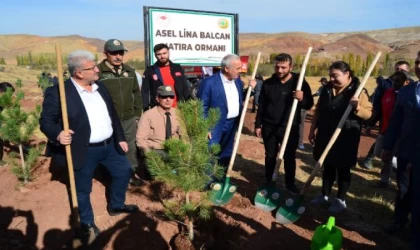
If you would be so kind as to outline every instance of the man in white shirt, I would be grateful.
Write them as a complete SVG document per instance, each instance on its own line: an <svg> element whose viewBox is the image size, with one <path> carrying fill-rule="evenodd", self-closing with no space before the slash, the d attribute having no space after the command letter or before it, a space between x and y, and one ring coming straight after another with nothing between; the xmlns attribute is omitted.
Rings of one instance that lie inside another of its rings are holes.
<svg viewBox="0 0 420 250"><path fill-rule="evenodd" d="M90 200L90 195L92 188L92 180L94 171L98 165L104 166L110 174L112 179L110 186L110 200L107 211L112 216L122 213L133 213L138 211L138 207L134 205L125 205L125 195L132 172L131 167L125 155L128 149L121 123L113 105L112 100L105 86L101 83L97 82L99 69L95 64L95 57L91 52L80 50L68 54L68 66L71 78L66 81L64 86L67 103L69 127L70 129L68 133L63 130L62 117L59 89L57 85L46 89L40 121L40 129L47 136L49 150L56 161L61 165L65 165L64 145L71 145L78 205L82 234L87 237L93 232L93 237L97 237L101 231L95 225L93 212Z"/></svg>
<svg viewBox="0 0 420 250"><path fill-rule="evenodd" d="M219 144L221 147L221 151L219 154L219 164L225 167L228 166L233 150L234 140L243 106L244 97L243 92L243 85L239 78L239 75L241 71L241 65L240 57L233 54L229 54L222 59L221 64L221 69L220 73L215 74L203 80L200 86L197 97L203 102L205 115L207 116L210 108L218 108L221 115L219 121L214 128L208 133L209 143L209 147L213 144ZM252 80L250 83L250 87L255 87L256 81Z"/></svg>

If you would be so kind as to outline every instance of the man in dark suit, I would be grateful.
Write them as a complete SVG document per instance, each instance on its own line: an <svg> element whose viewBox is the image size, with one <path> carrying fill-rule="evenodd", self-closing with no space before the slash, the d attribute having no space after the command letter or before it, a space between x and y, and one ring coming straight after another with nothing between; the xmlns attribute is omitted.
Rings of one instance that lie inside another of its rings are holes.
<svg viewBox="0 0 420 250"><path fill-rule="evenodd" d="M417 108L415 128L416 128L416 139L414 152L416 152L414 155L411 168L409 170L411 173L412 195L412 206L411 210L412 220L412 250L420 250L420 238L418 237L420 234L420 197L419 199L420 188L420 133L419 129L420 125L420 51L419 51L416 58L415 63L415 73L419 81L415 82L416 92Z"/></svg>
<svg viewBox="0 0 420 250"><path fill-rule="evenodd" d="M387 229L388 232L393 233L403 230L408 220L408 216L411 206L412 220L412 239L413 249L420 249L420 214L420 200L418 197L420 190L420 170L420 162L417 149L420 143L420 134L419 130L420 124L420 81L412 82L408 85L402 88L399 92L397 100L385 137L383 148L382 157L384 162L390 161L392 154L392 150L398 139L397 166L397 183L398 189L395 207L394 221ZM420 52L419 50L415 64L415 72L417 77L420 78ZM411 165L412 171L409 171Z"/></svg>
<svg viewBox="0 0 420 250"><path fill-rule="evenodd" d="M125 194L131 174L131 168L127 159L124 155L128 150L122 127L111 98L105 87L102 83L97 82L99 70L95 64L95 58L93 54L87 51L77 50L68 55L68 66L71 77L65 83L65 91L68 107L69 133L64 132L61 116L61 107L58 86L53 86L46 89L40 121L40 129L47 136L51 153L57 162L64 163L64 145L70 145L73 158L74 172L81 225L85 235L89 235L93 231L96 237L100 232L94 222L94 217L90 200L90 195L92 188L92 180L95 168L101 163L110 173L112 180L110 187L110 203L107 209L111 216L123 213L132 213L138 211L138 207L134 205L125 205Z"/></svg>
<svg viewBox="0 0 420 250"><path fill-rule="evenodd" d="M210 108L218 108L220 111L220 118L213 130L208 133L209 143L209 147L213 144L219 144L221 147L221 151L219 154L219 164L225 167L228 166L233 150L233 145L236 131L238 127L239 121L243 107L243 84L239 78L239 74L241 70L241 64L240 57L233 54L229 54L222 59L220 73L215 74L203 80L198 91L198 97L203 103L205 116L207 116ZM255 79L250 81L251 87L255 87L256 83Z"/></svg>

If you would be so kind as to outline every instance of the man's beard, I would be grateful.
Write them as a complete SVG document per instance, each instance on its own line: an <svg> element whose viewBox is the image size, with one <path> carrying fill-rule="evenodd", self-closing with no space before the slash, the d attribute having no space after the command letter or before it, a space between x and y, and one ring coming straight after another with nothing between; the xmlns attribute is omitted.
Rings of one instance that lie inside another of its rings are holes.
<svg viewBox="0 0 420 250"><path fill-rule="evenodd" d="M159 64L162 65L166 65L168 63L169 59L166 58L162 60L158 60Z"/></svg>
<svg viewBox="0 0 420 250"><path fill-rule="evenodd" d="M284 80L285 79L289 76L290 72L290 71L281 75L279 73L278 76L280 79L280 80Z"/></svg>

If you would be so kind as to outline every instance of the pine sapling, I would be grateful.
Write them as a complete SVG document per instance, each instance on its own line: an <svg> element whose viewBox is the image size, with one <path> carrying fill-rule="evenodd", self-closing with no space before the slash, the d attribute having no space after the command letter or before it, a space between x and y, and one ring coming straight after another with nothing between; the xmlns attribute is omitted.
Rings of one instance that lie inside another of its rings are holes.
<svg viewBox="0 0 420 250"><path fill-rule="evenodd" d="M3 140L7 140L14 144L18 145L19 149L24 183L26 184L30 179L28 167L25 163L23 148L23 145L28 143L34 132L38 127L38 122L41 110L41 106L37 105L34 111L27 112L21 109L20 101L24 98L24 94L21 89L22 83L19 78L16 82L16 92L15 94L9 89L4 93L0 95L0 104L3 108L0 114L0 136Z"/></svg>
<svg viewBox="0 0 420 250"><path fill-rule="evenodd" d="M214 145L209 148L208 143L207 134L216 124L220 116L219 109L210 109L207 118L204 118L203 104L198 100L191 100L178 104L177 113L181 128L182 134L182 139L173 139L167 140L164 144L164 150L167 155L163 156L155 151L152 150L146 153L146 160L148 168L151 174L156 180L161 181L172 187L182 190L185 196L181 201L164 201L165 213L170 219L179 220L188 227L188 235L191 242L194 238L194 233L193 228L195 219L209 219L210 217L212 206L208 192L203 192L204 187L212 181L212 176L219 178L223 176L223 168L217 164L216 154L220 151L220 145Z"/></svg>

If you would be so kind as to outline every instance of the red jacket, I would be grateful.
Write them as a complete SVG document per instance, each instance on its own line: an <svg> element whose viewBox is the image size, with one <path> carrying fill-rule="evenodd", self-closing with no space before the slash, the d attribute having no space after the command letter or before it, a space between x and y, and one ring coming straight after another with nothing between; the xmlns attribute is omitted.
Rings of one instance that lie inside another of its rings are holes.
<svg viewBox="0 0 420 250"><path fill-rule="evenodd" d="M380 132L381 134L385 134L387 128L395 105L398 91L397 91L393 88L391 88L386 90L383 96L381 101L382 119L382 124Z"/></svg>

